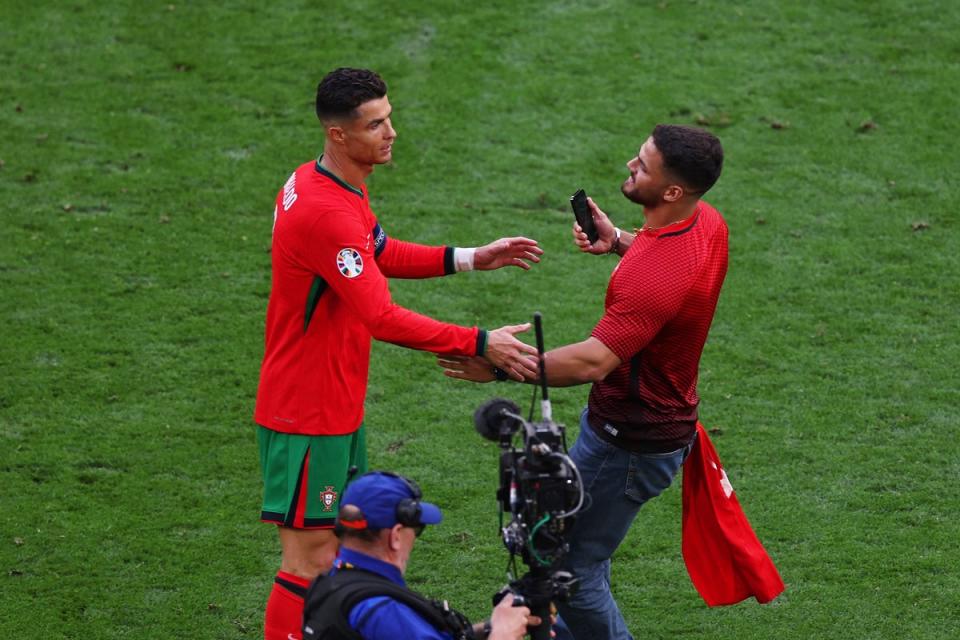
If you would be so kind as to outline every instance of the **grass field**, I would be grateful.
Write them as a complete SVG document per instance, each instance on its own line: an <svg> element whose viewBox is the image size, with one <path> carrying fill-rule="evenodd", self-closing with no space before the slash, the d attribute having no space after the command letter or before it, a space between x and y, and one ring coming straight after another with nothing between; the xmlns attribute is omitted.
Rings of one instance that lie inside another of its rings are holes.
<svg viewBox="0 0 960 640"><path fill-rule="evenodd" d="M578 255L569 239L568 195L581 185L623 227L640 224L639 210L618 194L626 163L656 122L694 123L709 127L725 142L725 173L708 199L724 213L731 229L731 266L701 370L702 414L747 513L788 585L775 604L707 609L691 585L681 561L679 487L646 506L614 561L615 593L637 638L960 638L960 446L956 436L960 381L960 230L956 213L960 6L954 2L594 1L449 3L351 2L15 2L0 2L0 638L262 638L262 610L279 557L274 528L259 523L260 483L252 416L269 284L269 239L274 195L295 166L316 156L323 144L311 104L318 79L334 66L369 66L387 78L399 133L393 165L379 168L369 181L374 209L391 236L468 247L509 233L536 237L547 253L538 268L393 284L398 302L444 320L493 328L544 313L547 347L583 339L598 318L613 260ZM366 420L373 466L406 472L446 511L446 522L423 535L407 575L416 589L445 597L477 619L488 611L488 597L503 584L506 558L496 531L496 447L473 434L472 411L487 398L501 394L527 406L529 387L465 384L443 379L429 355L379 343L374 350ZM586 387L555 391L554 416L575 428Z"/></svg>

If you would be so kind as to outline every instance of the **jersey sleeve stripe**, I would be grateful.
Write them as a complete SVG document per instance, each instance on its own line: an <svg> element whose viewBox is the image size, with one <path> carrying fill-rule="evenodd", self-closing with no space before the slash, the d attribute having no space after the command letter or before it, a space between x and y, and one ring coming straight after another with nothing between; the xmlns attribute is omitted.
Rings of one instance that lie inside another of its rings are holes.
<svg viewBox="0 0 960 640"><path fill-rule="evenodd" d="M476 355L479 356L485 355L484 354L486 346L487 336L487 332L485 329L479 328L477 333L476 350Z"/></svg>
<svg viewBox="0 0 960 640"><path fill-rule="evenodd" d="M450 246L444 247L444 275L450 275L455 273L456 271L454 256L454 247Z"/></svg>

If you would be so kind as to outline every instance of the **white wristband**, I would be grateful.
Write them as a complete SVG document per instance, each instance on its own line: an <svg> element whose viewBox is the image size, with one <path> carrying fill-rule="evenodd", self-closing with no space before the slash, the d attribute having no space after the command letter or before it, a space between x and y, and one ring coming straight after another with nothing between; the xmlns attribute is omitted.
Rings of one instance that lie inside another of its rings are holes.
<svg viewBox="0 0 960 640"><path fill-rule="evenodd" d="M458 272L469 271L473 270L476 248L463 248L455 247L453 256L455 271Z"/></svg>

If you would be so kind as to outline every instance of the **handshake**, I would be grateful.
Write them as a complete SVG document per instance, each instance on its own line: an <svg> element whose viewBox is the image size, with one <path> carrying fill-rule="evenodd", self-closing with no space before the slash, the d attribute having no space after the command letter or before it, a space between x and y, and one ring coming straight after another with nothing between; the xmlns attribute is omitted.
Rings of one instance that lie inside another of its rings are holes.
<svg viewBox="0 0 960 640"><path fill-rule="evenodd" d="M446 376L480 383L512 379L519 382L533 383L539 381L540 374L536 348L519 340L516 335L530 330L530 323L502 327L488 333L486 349L482 356L437 355L437 362ZM590 337L582 342L555 349L544 357L550 362L550 386L568 386L601 380L620 363L620 359L600 341ZM591 214L596 238L592 243L587 234L578 222L574 222L572 232L574 242L582 252L597 255L615 254L622 255L633 239L633 235L615 228L607 215L597 207L591 198L586 198L585 202Z"/></svg>

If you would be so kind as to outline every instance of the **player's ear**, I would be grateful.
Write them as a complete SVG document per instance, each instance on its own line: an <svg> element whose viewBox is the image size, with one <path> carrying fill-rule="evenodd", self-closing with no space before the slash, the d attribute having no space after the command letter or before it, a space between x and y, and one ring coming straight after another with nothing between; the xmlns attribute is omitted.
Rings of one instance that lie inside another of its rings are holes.
<svg viewBox="0 0 960 640"><path fill-rule="evenodd" d="M337 144L343 144L345 140L345 133L343 127L336 123L324 124L325 133L328 140Z"/></svg>

